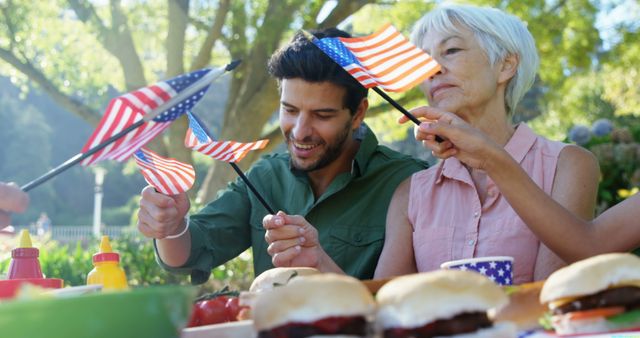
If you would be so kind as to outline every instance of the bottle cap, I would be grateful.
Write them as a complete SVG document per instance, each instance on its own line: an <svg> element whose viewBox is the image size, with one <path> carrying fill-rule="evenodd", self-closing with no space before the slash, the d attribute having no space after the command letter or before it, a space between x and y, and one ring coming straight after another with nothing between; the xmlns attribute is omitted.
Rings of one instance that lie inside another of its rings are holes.
<svg viewBox="0 0 640 338"><path fill-rule="evenodd" d="M19 248L32 248L32 243L30 235L28 230L27 229L23 229L20 233L20 243L18 247Z"/></svg>
<svg viewBox="0 0 640 338"><path fill-rule="evenodd" d="M109 237L105 235L101 239L99 252L92 256L92 260L94 263L99 262L108 262L110 261L115 262L119 262L119 253L112 252L112 248L110 244Z"/></svg>

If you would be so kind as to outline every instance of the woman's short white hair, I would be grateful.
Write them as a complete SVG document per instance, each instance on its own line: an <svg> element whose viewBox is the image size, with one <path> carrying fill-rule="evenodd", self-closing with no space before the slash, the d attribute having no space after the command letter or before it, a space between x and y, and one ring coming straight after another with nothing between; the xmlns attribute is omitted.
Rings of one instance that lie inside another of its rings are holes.
<svg viewBox="0 0 640 338"><path fill-rule="evenodd" d="M459 34L460 25L472 31L486 54L491 64L503 60L506 56L514 54L518 56L519 63L514 77L509 81L505 94L505 101L508 115L513 115L518 104L533 84L539 64L539 59L534 40L524 23L517 17L506 13L498 9L468 5L448 4L436 8L425 15L415 24L411 37L413 43L424 49L423 43L425 35L430 31L452 34Z"/></svg>

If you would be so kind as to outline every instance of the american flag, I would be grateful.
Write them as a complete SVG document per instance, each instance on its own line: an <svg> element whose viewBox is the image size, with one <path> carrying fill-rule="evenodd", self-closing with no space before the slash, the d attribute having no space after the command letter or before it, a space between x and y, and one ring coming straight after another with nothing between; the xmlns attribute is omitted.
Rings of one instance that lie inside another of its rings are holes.
<svg viewBox="0 0 640 338"><path fill-rule="evenodd" d="M392 26L388 23L379 31L366 37L356 38L331 37L319 39L314 38L313 43L347 71L366 88L378 86L385 90L393 92L400 92L408 90L438 72L440 68L436 61L423 51L414 45Z"/></svg>
<svg viewBox="0 0 640 338"><path fill-rule="evenodd" d="M160 192L166 195L174 195L188 190L192 187L195 180L195 172L192 166L188 164L180 162L172 158L165 158L143 147L136 151L134 154L135 161L146 181Z"/></svg>
<svg viewBox="0 0 640 338"><path fill-rule="evenodd" d="M189 127L185 139L185 146L215 159L227 162L238 162L244 158L250 150L256 150L264 148L268 143L268 139L259 140L254 142L244 143L232 141L216 141L212 140L193 114L187 113L189 121Z"/></svg>
<svg viewBox="0 0 640 338"><path fill-rule="evenodd" d="M211 69L204 69L179 76L123 95L112 100L103 116L99 125L82 149L82 154L97 146L124 129L143 119L144 115L149 113L161 105L167 103L188 87L211 71ZM105 159L112 159L118 161L123 161L130 157L134 152L169 127L170 123L190 109L201 99L208 88L208 84L190 96L171 105L156 117L97 152L88 157L81 162L82 165L89 165Z"/></svg>

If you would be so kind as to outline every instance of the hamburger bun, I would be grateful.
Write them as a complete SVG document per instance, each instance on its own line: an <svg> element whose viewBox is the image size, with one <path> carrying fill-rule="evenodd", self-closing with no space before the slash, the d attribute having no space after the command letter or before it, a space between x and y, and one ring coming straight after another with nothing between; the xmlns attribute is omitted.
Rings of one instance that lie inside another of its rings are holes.
<svg viewBox="0 0 640 338"><path fill-rule="evenodd" d="M448 319L463 313L486 312L490 309L501 307L509 301L502 288L489 279L475 272L455 270L439 270L431 272L421 273L398 277L385 284L377 293L377 299L379 307L377 318L377 324L384 328L412 328L419 327L437 320Z"/></svg>
<svg viewBox="0 0 640 338"><path fill-rule="evenodd" d="M328 273L294 278L291 282L284 286L275 288L269 292L258 293L253 309L254 328L258 331L269 330L290 323L309 323L329 317L351 317L360 316L367 317L373 314L375 310L375 301L366 287L358 280L349 276Z"/></svg>
<svg viewBox="0 0 640 338"><path fill-rule="evenodd" d="M320 274L320 271L314 268L306 267L280 267L274 268L265 271L256 277L250 286L249 291L254 292L260 292L273 289L276 286L281 286L287 284L292 278L317 274Z"/></svg>
<svg viewBox="0 0 640 338"><path fill-rule="evenodd" d="M251 308L255 300L256 294L262 292L269 291L276 287L285 285L294 278L301 276L307 276L315 274L320 274L320 271L316 269L307 267L279 267L266 270L255 278L250 287L249 291L242 291L239 296L239 305L245 307L239 314L238 319L241 320L251 319L252 315Z"/></svg>
<svg viewBox="0 0 640 338"><path fill-rule="evenodd" d="M569 299L594 294L612 287L636 284L634 285L640 286L640 258L632 254L626 253L611 253L595 256L572 264L556 271L550 275L544 284L540 296L540 302L545 304L564 299Z"/></svg>

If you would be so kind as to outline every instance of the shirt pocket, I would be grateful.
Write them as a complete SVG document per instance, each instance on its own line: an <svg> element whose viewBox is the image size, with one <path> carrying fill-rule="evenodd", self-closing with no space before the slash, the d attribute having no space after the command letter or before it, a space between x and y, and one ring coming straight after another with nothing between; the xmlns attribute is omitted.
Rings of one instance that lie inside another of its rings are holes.
<svg viewBox="0 0 640 338"><path fill-rule="evenodd" d="M532 281L540 242L533 232L518 218L514 217L505 217L499 220L485 221L481 224L478 241L482 246L481 254L484 256L509 256L514 257L514 276L514 284L518 284Z"/></svg>
<svg viewBox="0 0 640 338"><path fill-rule="evenodd" d="M328 252L334 261L347 273L361 279L368 279L372 278L384 243L384 225L378 228L360 227L347 228L345 227L335 227L330 230L329 235L329 239Z"/></svg>
<svg viewBox="0 0 640 338"><path fill-rule="evenodd" d="M427 226L427 227L416 229L413 234L413 240L414 254L418 271L423 272L440 269L440 264L452 260L454 226Z"/></svg>

